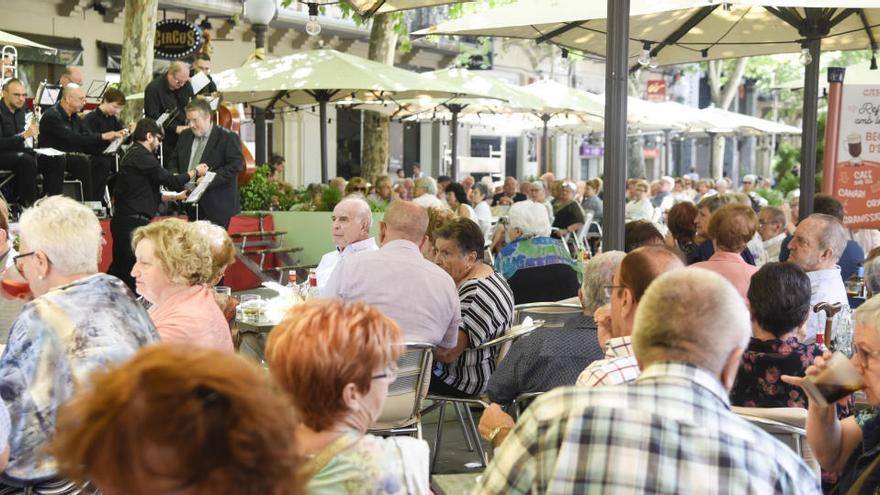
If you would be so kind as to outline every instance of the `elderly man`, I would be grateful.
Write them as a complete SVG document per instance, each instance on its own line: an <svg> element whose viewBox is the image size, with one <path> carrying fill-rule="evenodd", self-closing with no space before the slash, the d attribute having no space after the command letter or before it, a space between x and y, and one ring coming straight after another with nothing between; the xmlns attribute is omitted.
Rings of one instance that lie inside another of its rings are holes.
<svg viewBox="0 0 880 495"><path fill-rule="evenodd" d="M387 206L393 199L393 185L391 177L387 175L383 175L376 179L375 187L375 191L369 194L367 198L369 201L378 205Z"/></svg>
<svg viewBox="0 0 880 495"><path fill-rule="evenodd" d="M475 178L469 174L462 178L461 182L463 189L464 187L465 192L469 197L474 185L476 182Z"/></svg>
<svg viewBox="0 0 880 495"><path fill-rule="evenodd" d="M579 386L593 387L631 382L639 377L640 369L633 353L631 337L636 313L643 295L654 280L664 273L685 267L676 253L664 246L645 246L628 253L620 263L614 275L612 283L606 288L610 302L596 310L594 317L597 324L599 345L604 349L604 359L593 361L579 376L577 382Z"/></svg>
<svg viewBox="0 0 880 495"><path fill-rule="evenodd" d="M372 214L369 204L361 198L355 197L348 197L339 202L333 210L331 232L336 249L324 255L321 259L316 269L317 282L319 291L323 291L335 267L342 258L364 251L374 251L378 249L376 242L370 235L370 230L372 222Z"/></svg>
<svg viewBox="0 0 880 495"><path fill-rule="evenodd" d="M779 260L782 243L786 237L785 229L786 221L785 213L780 208L768 206L761 209L758 215L758 233L762 240L764 249L768 257L768 262L778 262Z"/></svg>
<svg viewBox="0 0 880 495"><path fill-rule="evenodd" d="M380 225L379 239L382 249L341 258L321 294L326 297L338 297L346 301L362 301L378 308L398 323L406 341L430 343L449 350L456 346L461 318L459 297L453 280L445 271L422 256L420 248L426 239L428 216L424 208L408 201L394 201L389 207Z"/></svg>
<svg viewBox="0 0 880 495"><path fill-rule="evenodd" d="M672 191L675 185L675 180L669 176L662 176L658 182L658 189L651 200L652 204L655 208L661 208L667 211L672 205L672 199L671 197Z"/></svg>
<svg viewBox="0 0 880 495"><path fill-rule="evenodd" d="M165 139L163 150L166 160L172 155L180 134L188 128L185 107L193 96L193 90L189 80L190 75L189 68L186 63L176 61L171 63L167 71L153 79L146 87L144 91L144 110L145 116L156 120L166 113L171 112L171 117L162 123L165 133Z"/></svg>
<svg viewBox="0 0 880 495"><path fill-rule="evenodd" d="M740 360L750 336L749 313L734 288L718 274L698 269L687 269L661 275L645 292L635 318L633 348L643 373L634 384L593 389L562 387L542 395L527 410L509 433L482 477L475 494L542 493L642 493L663 494L700 493L822 494L817 477L794 451L731 411L727 394L734 383ZM496 436L509 430L502 428Z"/></svg>
<svg viewBox="0 0 880 495"><path fill-rule="evenodd" d="M518 181L512 175L505 178L502 188L502 191L494 195L492 199L492 206L504 205L509 206L516 202L524 201L529 198L518 190Z"/></svg>
<svg viewBox="0 0 880 495"><path fill-rule="evenodd" d="M864 264L865 271L864 273L864 277L866 288L870 297L880 294L880 257L874 257L866 260Z"/></svg>
<svg viewBox="0 0 880 495"><path fill-rule="evenodd" d="M91 159L82 153L94 152L96 148L106 147L112 141L125 135L122 130L99 133L89 133L79 115L85 103L85 94L81 88L74 86L68 86L62 89L61 101L43 113L40 122L40 147L51 148L67 153L66 157L53 157L51 166L63 169L66 164L66 170L77 179L81 181L84 199L91 201L101 201L104 186L101 175L94 173Z"/></svg>
<svg viewBox="0 0 880 495"><path fill-rule="evenodd" d="M848 304L847 293L837 263L846 245L848 233L840 220L833 216L815 212L799 223L794 235L789 245L790 252L789 261L798 265L806 272L811 281L812 293L810 304L814 305L820 302ZM825 315L821 313L811 313L804 328L804 334L799 336L799 340L808 344L815 341L817 331L824 327Z"/></svg>
<svg viewBox="0 0 880 495"><path fill-rule="evenodd" d="M79 86L83 86L83 78L81 70L79 67L71 66L67 66L59 79L59 84L62 88L72 84Z"/></svg>
<svg viewBox="0 0 880 495"><path fill-rule="evenodd" d="M437 188L436 181L431 177L427 176L423 176L416 179L413 192L414 198L412 202L424 208L429 208L433 207L440 208L445 208L446 206L437 196Z"/></svg>
<svg viewBox="0 0 880 495"><path fill-rule="evenodd" d="M561 386L574 384L579 373L592 362L603 357L598 341L596 324L592 316L597 309L608 302L604 287L611 285L613 276L625 254L620 251L608 251L593 258L585 265L583 283L578 295L583 309L582 315L566 320L563 327L534 332L515 341L502 362L490 377L487 390L488 396L493 403L481 418L479 429L484 438L488 439L496 428L513 425L513 419L501 410L498 404L508 403L525 393L547 391Z"/></svg>
<svg viewBox="0 0 880 495"><path fill-rule="evenodd" d="M62 192L64 168L62 163L39 159L26 145L29 138L36 137L39 133L39 128L36 122L25 122L25 105L27 94L25 87L19 79L11 79L2 85L2 102L0 102L0 169L9 170L15 173L15 190L19 204L23 207L28 207L36 200L38 193L36 179L39 163L39 170L43 175L44 190L47 194L56 195Z"/></svg>

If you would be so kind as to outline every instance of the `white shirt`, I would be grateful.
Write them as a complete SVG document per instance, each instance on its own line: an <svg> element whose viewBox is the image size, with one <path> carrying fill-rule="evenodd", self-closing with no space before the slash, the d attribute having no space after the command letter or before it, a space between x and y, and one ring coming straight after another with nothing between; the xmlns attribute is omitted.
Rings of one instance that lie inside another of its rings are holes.
<svg viewBox="0 0 880 495"><path fill-rule="evenodd" d="M768 240L763 242L764 249L768 256L768 262L778 262L782 243L786 237L786 233L782 232Z"/></svg>
<svg viewBox="0 0 880 495"><path fill-rule="evenodd" d="M649 199L645 198L640 200L627 203L625 207L625 219L627 222L637 220L653 221L654 207Z"/></svg>
<svg viewBox="0 0 880 495"><path fill-rule="evenodd" d="M378 246L372 237L367 239L355 242L349 245L341 251L337 249L323 255L316 269L316 277L319 291L323 290L331 276L333 271L340 259L363 251L373 251L378 249Z"/></svg>
<svg viewBox="0 0 880 495"><path fill-rule="evenodd" d="M826 320L826 316L824 311L817 313L813 312L812 307L819 302L836 303L848 305L847 293L841 276L839 267L834 268L807 272L811 285L811 307L802 339L800 334L798 339L804 343L811 343L815 341L815 336L820 329L824 332Z"/></svg>
<svg viewBox="0 0 880 495"><path fill-rule="evenodd" d="M484 200L477 204L474 208L475 216L474 220L478 223L483 234L486 236L491 228L492 220L491 208L488 203L488 202Z"/></svg>
<svg viewBox="0 0 880 495"><path fill-rule="evenodd" d="M448 208L445 204L439 200L436 196L431 194L425 193L418 197L413 199L413 203L415 203L422 207L427 209L432 207L441 208Z"/></svg>

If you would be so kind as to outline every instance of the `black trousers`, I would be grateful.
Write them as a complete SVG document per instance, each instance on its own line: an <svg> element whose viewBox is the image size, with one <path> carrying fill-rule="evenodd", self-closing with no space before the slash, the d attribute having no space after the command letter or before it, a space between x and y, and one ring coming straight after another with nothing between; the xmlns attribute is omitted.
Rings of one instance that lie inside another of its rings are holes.
<svg viewBox="0 0 880 495"><path fill-rule="evenodd" d="M91 169L92 187L91 191L85 191L84 185L84 193L88 201L100 201L104 198L105 187L107 186L108 180L112 172L115 171L115 157L111 155L91 155Z"/></svg>
<svg viewBox="0 0 880 495"><path fill-rule="evenodd" d="M63 188L64 166L63 161L54 160L50 157L34 155L31 151L7 151L0 153L0 169L12 171L15 175L13 182L17 202L23 207L29 207L38 198L37 177L38 172L43 175L43 190L46 195L54 195L61 194Z"/></svg>
<svg viewBox="0 0 880 495"><path fill-rule="evenodd" d="M115 215L111 220L110 226L113 243L112 250L112 262L108 269L107 273L116 277L126 283L132 291L135 291L135 279L130 275L136 260L131 244L131 235L134 230L142 226L148 225L150 221L147 217L132 215Z"/></svg>

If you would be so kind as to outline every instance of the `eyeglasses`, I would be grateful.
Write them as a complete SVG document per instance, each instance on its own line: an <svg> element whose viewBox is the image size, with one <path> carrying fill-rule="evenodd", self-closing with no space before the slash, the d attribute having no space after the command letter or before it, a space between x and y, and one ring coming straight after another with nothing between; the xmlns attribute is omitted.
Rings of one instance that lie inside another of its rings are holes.
<svg viewBox="0 0 880 495"><path fill-rule="evenodd" d="M759 220L758 224L759 226L774 225L779 225L779 222L773 221L761 221Z"/></svg>
<svg viewBox="0 0 880 495"><path fill-rule="evenodd" d="M863 368L867 369L869 365L869 359L872 357L880 356L880 351L868 351L861 348L855 343L853 343L854 354L859 355L859 363Z"/></svg>
<svg viewBox="0 0 880 495"><path fill-rule="evenodd" d="M372 379L380 379L387 378L391 381L393 381L397 378L398 374L398 367L397 363L391 363L385 368L384 373L372 376Z"/></svg>
<svg viewBox="0 0 880 495"><path fill-rule="evenodd" d="M368 189L365 187L353 187L352 190L353 191L365 192Z"/></svg>
<svg viewBox="0 0 880 495"><path fill-rule="evenodd" d="M23 258L33 255L37 252L35 251L31 251L31 252L20 254L14 257L13 258L13 262L15 266L19 273L23 273L22 268L20 262Z"/></svg>
<svg viewBox="0 0 880 495"><path fill-rule="evenodd" d="M624 285L607 285L603 287L604 291L605 298L610 300L611 299L613 294L612 290L616 288L626 288L626 286Z"/></svg>

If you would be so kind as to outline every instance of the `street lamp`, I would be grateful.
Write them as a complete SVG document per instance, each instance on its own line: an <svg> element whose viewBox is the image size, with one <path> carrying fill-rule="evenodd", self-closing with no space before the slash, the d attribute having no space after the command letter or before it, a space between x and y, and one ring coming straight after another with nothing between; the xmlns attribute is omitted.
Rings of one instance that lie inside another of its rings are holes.
<svg viewBox="0 0 880 495"><path fill-rule="evenodd" d="M269 23L276 18L278 13L276 0L245 0L243 8L243 18L251 24L255 37L256 58L260 59L264 58L265 42L265 35ZM266 133L265 110L254 107L255 138L255 161L259 166L267 162L267 140Z"/></svg>

